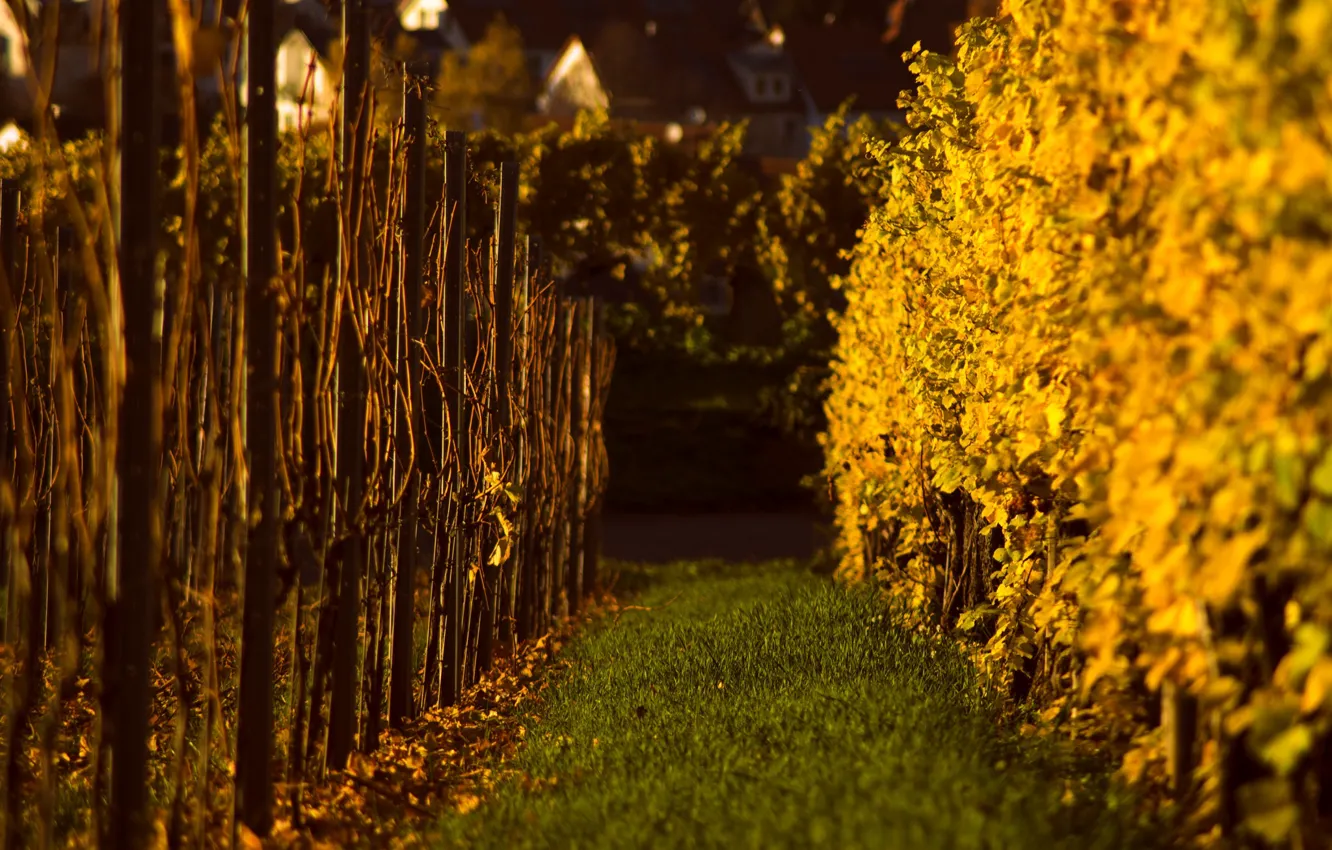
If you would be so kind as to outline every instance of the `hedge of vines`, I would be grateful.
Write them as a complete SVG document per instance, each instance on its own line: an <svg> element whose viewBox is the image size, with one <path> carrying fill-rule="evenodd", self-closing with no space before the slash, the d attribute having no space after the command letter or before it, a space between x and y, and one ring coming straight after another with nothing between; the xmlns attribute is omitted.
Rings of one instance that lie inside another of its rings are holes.
<svg viewBox="0 0 1332 850"><path fill-rule="evenodd" d="M621 343L637 348L669 348L696 353L712 350L712 340L697 299L697 283L703 274L719 270L730 273L743 266L759 270L771 284L785 317L785 349L796 350L827 346L826 321L833 277L850 267L842 254L851 248L874 199L873 186L857 179L855 163L863 161L869 139L888 133L888 125L865 118L849 121L845 107L814 131L811 150L795 171L768 185L743 153L746 124L723 125L694 147L676 146L639 131L611 124L602 113L584 113L567 132L554 125L526 134L483 133L475 143L481 159L496 162L509 156L523 164L520 216L527 231L539 236L558 269L572 269L581 259L605 260L620 254L651 258L643 277L644 297L610 315Z"/></svg>
<svg viewBox="0 0 1332 850"><path fill-rule="evenodd" d="M1196 836L1314 847L1332 815L1332 208L1332 12L1326 0L1123 2L1119 0L1008 0L999 18L973 22L960 32L955 59L916 52L906 135L873 150L883 194L844 283L847 298L828 406L827 471L836 484L845 575L876 578L930 623L971 641L983 665L1016 701L1035 700L1045 719L1114 745L1129 780L1170 780Z"/></svg>

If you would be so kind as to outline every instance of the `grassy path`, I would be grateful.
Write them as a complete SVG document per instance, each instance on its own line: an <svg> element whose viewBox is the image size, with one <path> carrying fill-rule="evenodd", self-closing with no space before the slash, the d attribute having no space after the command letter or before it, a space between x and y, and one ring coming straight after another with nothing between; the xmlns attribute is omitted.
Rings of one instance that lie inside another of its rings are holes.
<svg viewBox="0 0 1332 850"><path fill-rule="evenodd" d="M596 627L566 650L570 666L560 672L528 728L528 742L513 765L529 778L555 781L529 791L514 781L469 815L451 815L440 824L439 845L506 848L771 847L904 848L1135 848L1151 846L1146 835L1131 828L1127 802L1105 780L1043 746L1002 733L955 654L890 626L864 595L839 591L793 565L737 566L694 564L628 570L620 581L642 592L633 602L654 610L622 612L618 624Z"/></svg>

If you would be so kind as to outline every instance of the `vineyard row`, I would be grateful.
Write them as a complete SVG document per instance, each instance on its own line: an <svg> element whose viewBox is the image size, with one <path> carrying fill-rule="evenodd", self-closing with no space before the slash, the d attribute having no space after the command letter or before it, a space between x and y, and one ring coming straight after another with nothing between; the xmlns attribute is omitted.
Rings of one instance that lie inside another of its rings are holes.
<svg viewBox="0 0 1332 850"><path fill-rule="evenodd" d="M65 846L81 835L114 847L144 847L160 825L173 845L228 843L238 824L267 835L279 813L299 823L304 792L424 714L453 706L503 656L579 610L598 585L598 518L609 472L600 429L615 353L594 299L562 297L543 262L540 242L518 234L518 165L504 162L496 191L476 189L464 132L445 134L443 197L428 196L426 114L421 80L405 78L404 111L383 162L372 163L368 27L354 25L364 10L350 4L344 90L356 94L341 115L337 153L322 183L298 173L292 198L279 198L271 3L255 3L248 14L248 109L225 146L238 193L215 254L201 249L202 198L227 180L202 166L203 143L186 127L173 188L162 179L161 105L152 63L125 63L118 163L107 149L92 193L74 191L68 152L39 127L28 170L0 186L0 576L6 590L0 682L9 702L3 725L6 846ZM152 2L126 2L119 9L123 56L150 51L161 25ZM302 218L312 195L330 215ZM181 209L163 207L167 188Z"/></svg>

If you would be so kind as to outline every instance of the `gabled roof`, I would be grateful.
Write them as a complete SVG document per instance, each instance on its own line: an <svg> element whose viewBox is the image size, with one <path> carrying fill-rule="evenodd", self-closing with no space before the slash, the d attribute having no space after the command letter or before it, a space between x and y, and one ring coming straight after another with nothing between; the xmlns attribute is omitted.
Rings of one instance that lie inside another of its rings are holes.
<svg viewBox="0 0 1332 850"><path fill-rule="evenodd" d="M711 49L706 40L693 41L659 32L651 37L624 22L607 25L583 42L609 99L612 113L620 117L665 121L688 122L694 110L701 109L709 119L736 111L744 100L722 50Z"/></svg>
<svg viewBox="0 0 1332 850"><path fill-rule="evenodd" d="M729 120L758 113L803 111L803 104L794 98L773 102L751 103L737 73L793 72L789 57L769 48L751 22L746 4L721 0L622 0L622 5L601 20L582 27L575 36L587 52L615 116L642 120L687 123L700 108L708 121Z"/></svg>

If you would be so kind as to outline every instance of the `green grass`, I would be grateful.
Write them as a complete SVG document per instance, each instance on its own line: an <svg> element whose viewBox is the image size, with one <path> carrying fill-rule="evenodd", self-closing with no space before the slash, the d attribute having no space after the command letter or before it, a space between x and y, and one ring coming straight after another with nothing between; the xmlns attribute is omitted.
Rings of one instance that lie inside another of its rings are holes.
<svg viewBox="0 0 1332 850"><path fill-rule="evenodd" d="M1092 766L1076 762L1052 745L1019 739L1001 727L963 659L945 645L896 628L866 593L839 590L794 565L732 566L697 564L627 570L619 589L641 591L637 602L656 610L623 612L618 623L593 629L566 649L570 666L556 677L515 765L529 776L557 781L548 789L526 793L516 783L501 787L494 799L468 815L449 815L440 825L439 844L497 848L772 847L961 848L1138 848L1152 845L1132 824L1130 799Z"/></svg>

